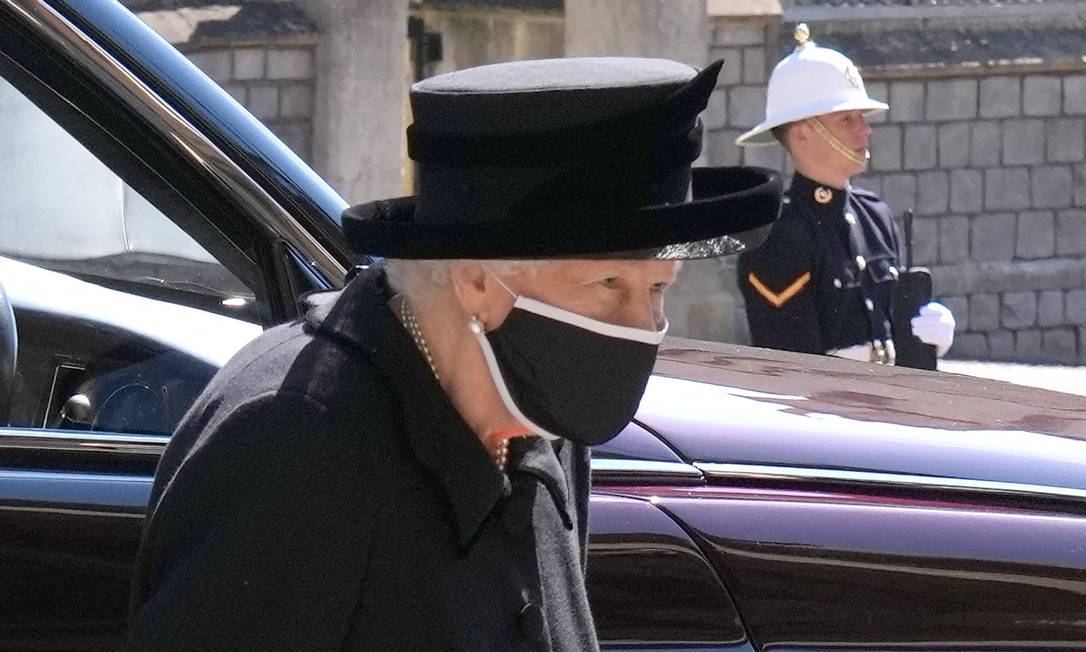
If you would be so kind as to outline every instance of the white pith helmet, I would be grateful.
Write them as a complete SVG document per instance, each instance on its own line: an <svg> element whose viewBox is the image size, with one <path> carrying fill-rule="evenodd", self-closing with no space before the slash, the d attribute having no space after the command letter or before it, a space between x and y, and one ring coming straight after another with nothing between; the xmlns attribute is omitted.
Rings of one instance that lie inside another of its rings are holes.
<svg viewBox="0 0 1086 652"><path fill-rule="evenodd" d="M736 139L736 144L743 146L767 145L777 142L770 131L775 127L812 117L840 111L859 110L868 115L889 109L888 104L870 98L867 94L861 77L856 67L847 57L833 49L816 46L809 38L809 31L806 24L799 24L794 32L798 45L791 54L780 61L774 69L768 82L765 120Z"/></svg>

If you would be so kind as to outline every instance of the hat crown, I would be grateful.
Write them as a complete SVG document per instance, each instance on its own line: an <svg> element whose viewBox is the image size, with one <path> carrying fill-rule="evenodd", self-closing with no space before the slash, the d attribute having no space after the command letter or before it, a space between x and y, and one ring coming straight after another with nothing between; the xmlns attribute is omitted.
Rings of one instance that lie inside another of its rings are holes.
<svg viewBox="0 0 1086 652"><path fill-rule="evenodd" d="M698 71L687 65L664 59L617 57L584 57L578 58L519 61L481 66L439 75L413 84L410 96L416 127L433 132L479 135L543 132L604 119L658 100L691 80Z"/></svg>
<svg viewBox="0 0 1086 652"><path fill-rule="evenodd" d="M861 75L851 60L836 50L817 46L801 47L778 63L771 75L767 90L766 117L791 112L798 103L813 107L822 106L831 107L852 99L868 99Z"/></svg>
<svg viewBox="0 0 1086 652"><path fill-rule="evenodd" d="M776 126L838 111L855 110L871 113L888 109L887 105L868 96L860 72L849 58L834 49L818 46L811 41L804 41L775 66L767 86L765 118L763 122L737 139L739 145L758 145L776 142L769 130Z"/></svg>
<svg viewBox="0 0 1086 652"><path fill-rule="evenodd" d="M492 221L533 206L543 211L608 204L642 205L683 201L689 190L689 166L700 150L700 128L695 121L713 87L711 81L682 93L699 75L693 67L662 59L590 57L509 62L448 73L413 85L411 97L415 120L409 131L409 154L418 164L417 219L425 222Z"/></svg>

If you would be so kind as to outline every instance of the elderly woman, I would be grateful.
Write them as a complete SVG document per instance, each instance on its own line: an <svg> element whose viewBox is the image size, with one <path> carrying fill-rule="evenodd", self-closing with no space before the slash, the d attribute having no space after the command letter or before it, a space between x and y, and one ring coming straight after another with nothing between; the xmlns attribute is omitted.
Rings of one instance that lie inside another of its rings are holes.
<svg viewBox="0 0 1086 652"><path fill-rule="evenodd" d="M179 427L159 466L135 579L129 649L590 650L598 648L584 584L589 482L588 446L613 438L634 414L666 328L662 297L679 272L680 259L741 251L777 215L780 179L762 170L690 170L701 144L697 115L704 107L720 66L701 71L662 60L573 59L495 65L433 78L411 89L416 122L409 131L410 155L419 163L419 196L363 204L345 212L345 232L357 251L387 257L381 265L360 271L342 292L311 296L304 320L271 330L242 351L217 375Z"/></svg>

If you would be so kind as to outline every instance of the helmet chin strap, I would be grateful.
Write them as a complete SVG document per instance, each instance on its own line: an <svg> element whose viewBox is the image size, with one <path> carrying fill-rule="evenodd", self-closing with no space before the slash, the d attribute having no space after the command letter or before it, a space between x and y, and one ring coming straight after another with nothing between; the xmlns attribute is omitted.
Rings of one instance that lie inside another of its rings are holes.
<svg viewBox="0 0 1086 652"><path fill-rule="evenodd" d="M865 150L862 157L843 143L835 136L816 118L806 118L803 122L808 125L832 147L836 151L849 160L857 164L866 165L870 155L869 151Z"/></svg>

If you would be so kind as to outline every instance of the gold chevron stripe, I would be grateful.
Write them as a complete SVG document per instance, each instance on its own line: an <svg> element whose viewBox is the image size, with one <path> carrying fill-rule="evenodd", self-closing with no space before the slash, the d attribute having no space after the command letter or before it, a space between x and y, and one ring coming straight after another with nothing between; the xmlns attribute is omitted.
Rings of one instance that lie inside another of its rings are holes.
<svg viewBox="0 0 1086 652"><path fill-rule="evenodd" d="M800 276L779 294L772 291L751 271L748 275L748 280L758 293L778 309L802 290L811 279L811 272L807 271Z"/></svg>

